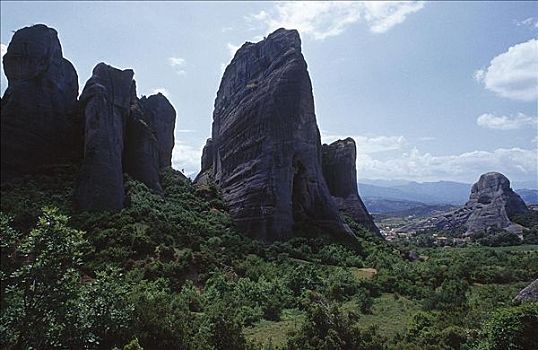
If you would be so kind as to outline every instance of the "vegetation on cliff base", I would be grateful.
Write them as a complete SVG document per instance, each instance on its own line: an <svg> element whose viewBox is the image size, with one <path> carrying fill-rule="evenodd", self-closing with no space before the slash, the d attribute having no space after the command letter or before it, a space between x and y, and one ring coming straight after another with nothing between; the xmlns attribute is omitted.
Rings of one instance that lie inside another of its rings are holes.
<svg viewBox="0 0 538 350"><path fill-rule="evenodd" d="M126 209L113 213L79 213L70 205L77 173L73 165L56 169L49 175L29 176L1 186L1 302L0 333L2 348L173 349L495 349L501 348L522 349L538 347L530 331L536 327L538 304L517 305L512 299L517 291L538 275L538 246L527 246L495 248L481 247L419 249L420 261L411 262L402 257L409 247L400 247L383 242L356 225L351 226L360 239L355 246L343 245L304 226L297 238L266 245L237 234L215 187L197 189L179 173L169 169L163 173L164 198L151 193L143 184L126 178L128 205ZM356 273L367 267L368 274Z"/></svg>

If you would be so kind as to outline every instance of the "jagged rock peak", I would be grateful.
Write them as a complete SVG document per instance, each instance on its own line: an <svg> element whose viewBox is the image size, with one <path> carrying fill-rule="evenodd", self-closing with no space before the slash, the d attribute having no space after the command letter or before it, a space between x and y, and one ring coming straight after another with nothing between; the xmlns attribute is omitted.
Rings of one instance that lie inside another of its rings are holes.
<svg viewBox="0 0 538 350"><path fill-rule="evenodd" d="M1 163L2 181L27 173L35 172L42 168L79 156L77 142L81 141L76 131L77 125L77 111L78 77L72 64L63 57L61 45L56 30L45 25L40 24L23 28L15 32L3 58L4 70L9 83L1 102Z"/></svg>
<svg viewBox="0 0 538 350"><path fill-rule="evenodd" d="M206 146L203 158L203 168L196 180L211 178L221 189L231 215L240 230L252 236L267 241L289 238L296 224L305 221L316 224L329 231L349 236L351 232L341 218L324 180L321 167L321 144L314 111L312 88L305 61L300 49L300 40L297 31L280 29L258 43L247 43L241 47L224 73L215 103L211 140Z"/></svg>
<svg viewBox="0 0 538 350"><path fill-rule="evenodd" d="M176 116L176 111L164 95L158 94L138 99L136 91L136 83L133 79L134 73L131 69L121 70L100 62L93 70L93 74L86 84L80 99L82 104L85 123L84 133L85 137L84 159L77 190L77 202L80 209L97 210L116 210L124 207L124 191L123 176L124 172L143 183L156 193L163 193L160 181L160 169L171 165L171 157L174 144L174 131Z"/></svg>
<svg viewBox="0 0 538 350"><path fill-rule="evenodd" d="M371 216L368 212L358 193L356 165L356 146L355 141L349 137L343 140L338 140L328 145L324 144L322 150L322 159L323 173L330 192L339 209L369 230L379 235L380 233Z"/></svg>

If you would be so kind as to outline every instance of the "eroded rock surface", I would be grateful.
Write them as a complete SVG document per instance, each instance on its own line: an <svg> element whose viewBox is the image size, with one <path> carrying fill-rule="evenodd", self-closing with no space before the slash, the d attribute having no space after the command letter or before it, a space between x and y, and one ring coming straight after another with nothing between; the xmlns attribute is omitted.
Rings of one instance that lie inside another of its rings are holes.
<svg viewBox="0 0 538 350"><path fill-rule="evenodd" d="M1 101L1 174L2 182L22 174L38 171L43 167L80 156L80 149L76 143L81 141L76 129L78 78L73 65L63 57L61 46L56 30L41 24L23 28L15 32L3 58L4 71L8 80L8 87Z"/></svg>
<svg viewBox="0 0 538 350"><path fill-rule="evenodd" d="M324 144L322 150L322 164L324 177L330 192L335 202L340 210L371 231L379 235L380 233L371 216L368 212L358 193L356 165L356 146L355 141L351 138L348 138L334 142L329 145Z"/></svg>
<svg viewBox="0 0 538 350"><path fill-rule="evenodd" d="M163 193L160 181L160 169L171 165L171 156L174 143L174 131L176 112L168 100L161 94L153 95L146 98L138 99L132 70L120 70L100 62L94 69L92 77L87 82L80 99L85 123L84 128L84 158L76 195L78 207L84 210L118 210L124 207L124 189L123 176L124 172L143 183L157 193Z"/></svg>
<svg viewBox="0 0 538 350"><path fill-rule="evenodd" d="M537 279L531 283L526 287L519 292L515 299L522 302L534 302L538 301L538 279Z"/></svg>
<svg viewBox="0 0 538 350"><path fill-rule="evenodd" d="M120 70L100 62L94 69L92 76L86 84L80 98L85 122L84 129L84 159L81 169L76 196L78 207L84 210L116 210L124 207L123 156L126 124L130 114L134 71L130 70Z"/></svg>
<svg viewBox="0 0 538 350"><path fill-rule="evenodd" d="M166 97L163 94L159 93L148 97L142 97L140 104L143 110L143 119L146 123L153 131L158 142L159 162L159 168L171 167L172 150L174 146L174 130L176 118L176 111Z"/></svg>
<svg viewBox="0 0 538 350"><path fill-rule="evenodd" d="M215 102L211 142L205 150L203 173L209 173L222 192L234 221L243 232L262 240L271 241L290 237L295 224L306 221L321 227L327 231L347 237L352 234L341 218L324 180L321 165L321 143L315 115L312 88L305 61L301 52L301 42L297 31L279 29L259 43L245 43L237 52L224 73Z"/></svg>
<svg viewBox="0 0 538 350"><path fill-rule="evenodd" d="M127 117L125 137L125 147L123 163L125 172L134 178L142 182L155 192L162 193L162 188L160 182L160 171L161 153L159 141L154 128L148 122L147 116L141 102L136 95L136 86L134 82L131 88L131 95L129 116ZM154 113L150 119L152 121L160 117L159 113ZM171 157L171 153L172 149L170 148L167 155L163 149L163 156ZM172 126L172 141L173 139L173 124ZM174 113L174 123L175 121L175 111Z"/></svg>
<svg viewBox="0 0 538 350"><path fill-rule="evenodd" d="M452 230L463 229L467 235L487 231L492 228L503 229L513 233L519 234L522 230L521 226L510 222L514 215L528 213L528 209L521 197L511 189L509 180L502 174L495 172L490 172L480 176L479 181L472 186L469 201L461 208L419 224L415 226L402 228L403 230L412 229L412 230L430 228L436 228L446 230Z"/></svg>

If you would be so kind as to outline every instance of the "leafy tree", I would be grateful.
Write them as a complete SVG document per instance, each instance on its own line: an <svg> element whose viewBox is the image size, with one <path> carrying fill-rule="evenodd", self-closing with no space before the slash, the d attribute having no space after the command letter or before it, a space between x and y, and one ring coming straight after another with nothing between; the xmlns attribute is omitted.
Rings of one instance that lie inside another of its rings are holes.
<svg viewBox="0 0 538 350"><path fill-rule="evenodd" d="M17 244L16 251L22 263L15 270L5 289L6 304L2 311L2 337L18 347L35 348L79 347L83 343L89 340L85 328L84 321L81 317L83 308L79 302L80 288L80 274L77 270L81 263L81 257L86 243L83 239L82 232L68 227L68 216L61 215L56 208L45 208L35 228ZM8 239L14 235L13 231L5 231Z"/></svg>
<svg viewBox="0 0 538 350"><path fill-rule="evenodd" d="M481 336L482 340L477 343L475 348L481 350L507 349L508 350L525 350L538 349L538 339L535 332L538 328L538 303L534 302L518 306L503 308L495 311L490 319L485 325L482 331Z"/></svg>

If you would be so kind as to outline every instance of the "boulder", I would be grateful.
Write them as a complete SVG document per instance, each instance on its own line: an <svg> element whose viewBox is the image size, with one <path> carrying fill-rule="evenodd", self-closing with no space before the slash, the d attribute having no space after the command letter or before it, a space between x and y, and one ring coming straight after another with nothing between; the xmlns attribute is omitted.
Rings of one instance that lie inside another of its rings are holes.
<svg viewBox="0 0 538 350"><path fill-rule="evenodd" d="M245 43L237 52L225 71L221 81L214 108L211 143L206 149L203 171L210 169L211 176L221 191L234 221L241 231L264 242L290 238L297 224L307 222L345 238L352 237L352 232L343 221L325 183L321 166L321 148L320 135L316 122L311 83L304 58L301 52L301 43L298 32L294 30L279 29L258 43Z"/></svg>
<svg viewBox="0 0 538 350"><path fill-rule="evenodd" d="M521 302L537 302L538 300L538 279L536 279L526 287L519 292L515 299Z"/></svg>
<svg viewBox="0 0 538 350"><path fill-rule="evenodd" d="M134 72L130 69L120 70L100 62L94 69L92 76L86 84L80 98L84 119L84 158L76 192L76 202L81 210L117 210L124 207L123 158L125 131L127 120L130 115Z"/></svg>
<svg viewBox="0 0 538 350"><path fill-rule="evenodd" d="M3 58L4 71L8 80L8 86L1 101L1 178L3 182L19 175L38 171L43 167L70 160L81 155L81 149L76 142L81 143L80 135L77 131L77 113L78 77L73 65L63 57L62 50L56 30L41 24L23 28L15 32Z"/></svg>
<svg viewBox="0 0 538 350"><path fill-rule="evenodd" d="M145 122L153 131L157 140L159 157L159 168L171 167L172 150L174 146L174 131L176 119L176 112L174 108L167 98L163 94L159 93L148 97L141 97L140 104L143 110L143 119Z"/></svg>
<svg viewBox="0 0 538 350"><path fill-rule="evenodd" d="M344 140L337 140L329 145L324 144L322 150L322 160L323 174L330 192L340 211L344 212L357 222L375 234L380 235L379 230L375 224L372 217L368 212L358 193L356 163L356 146L355 142L351 137Z"/></svg>

